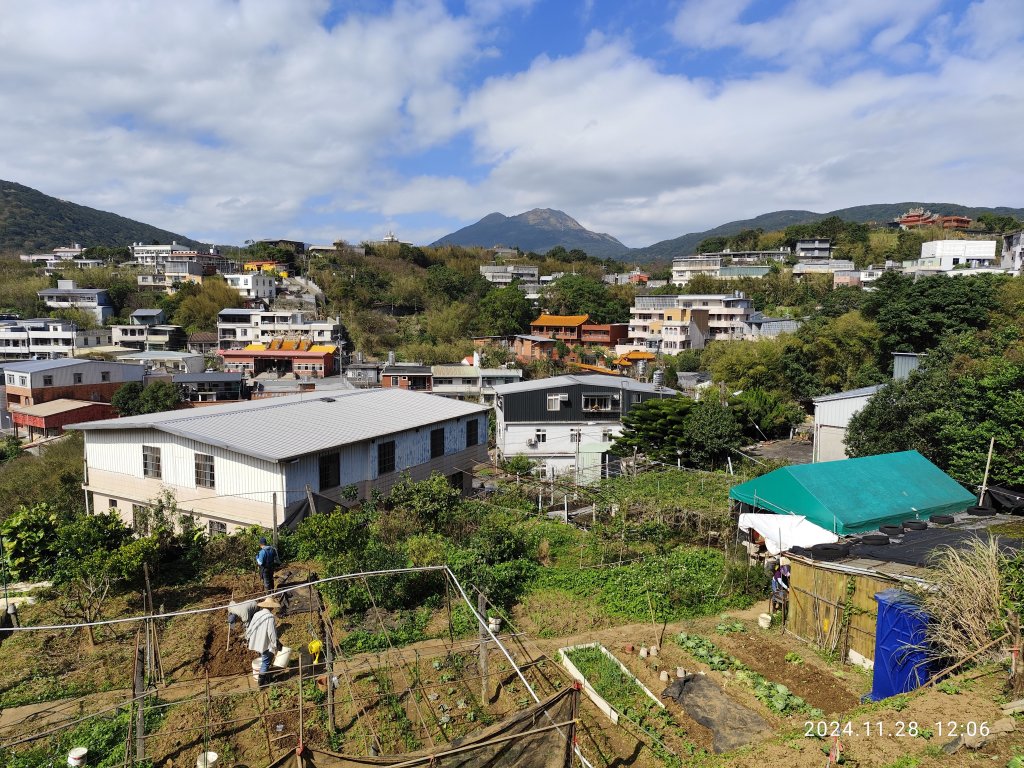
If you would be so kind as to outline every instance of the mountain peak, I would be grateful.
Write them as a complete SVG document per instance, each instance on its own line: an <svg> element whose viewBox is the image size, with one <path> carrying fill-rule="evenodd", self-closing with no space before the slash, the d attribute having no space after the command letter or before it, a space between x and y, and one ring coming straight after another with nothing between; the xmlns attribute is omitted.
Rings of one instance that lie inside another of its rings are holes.
<svg viewBox="0 0 1024 768"><path fill-rule="evenodd" d="M489 214L476 223L441 238L434 245L449 244L490 248L496 245L518 247L525 251L544 253L560 245L568 250L579 249L594 257L616 257L627 252L627 247L609 234L590 232L565 212L548 208L536 208L511 217L496 213Z"/></svg>

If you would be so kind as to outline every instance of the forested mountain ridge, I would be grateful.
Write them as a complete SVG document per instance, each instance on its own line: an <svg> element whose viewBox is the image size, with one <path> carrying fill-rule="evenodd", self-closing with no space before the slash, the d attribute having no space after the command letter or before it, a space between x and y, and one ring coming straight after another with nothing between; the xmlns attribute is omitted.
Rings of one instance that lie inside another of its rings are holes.
<svg viewBox="0 0 1024 768"><path fill-rule="evenodd" d="M437 246L445 244L489 248L498 245L519 248L524 251L543 253L561 245L568 251L576 249L581 250L592 256L603 258L621 256L629 251L625 245L611 235L593 232L585 228L564 212L551 209L534 209L510 218L500 213L491 213L476 223L444 236L432 244Z"/></svg>
<svg viewBox="0 0 1024 768"><path fill-rule="evenodd" d="M135 242L179 243L199 247L203 244L181 235L111 213L80 205L47 195L39 191L11 181L0 180L0 254L13 254L51 251L55 247L76 242L85 247L99 246L114 247L125 246Z"/></svg>
<svg viewBox="0 0 1024 768"><path fill-rule="evenodd" d="M675 238L658 242L643 248L632 249L623 257L628 261L639 263L668 260L675 257L693 254L698 244L709 237L735 235L745 230L760 229L767 231L781 230L796 224L807 224L833 217L857 223L875 222L880 224L891 220L913 208L922 208L944 215L959 215L975 218L984 213L1011 216L1018 219L1024 218L1024 208L998 207L971 207L950 203L902 202L861 205L839 209L824 214L803 210L785 210L766 213L750 219L733 221L702 232L691 233Z"/></svg>

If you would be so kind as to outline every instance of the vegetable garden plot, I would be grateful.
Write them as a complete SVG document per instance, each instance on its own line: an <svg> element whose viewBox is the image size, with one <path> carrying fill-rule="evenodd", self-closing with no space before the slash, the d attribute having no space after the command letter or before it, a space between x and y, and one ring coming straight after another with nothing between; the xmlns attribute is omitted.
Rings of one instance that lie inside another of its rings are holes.
<svg viewBox="0 0 1024 768"><path fill-rule="evenodd" d="M629 671L602 646L595 644L588 646L578 646L561 650L560 655L573 676L583 678L584 690L613 721L637 732L655 755L665 761L667 765L681 765L683 757L696 753L698 749L686 732L673 718L671 714L650 690L646 689Z"/></svg>

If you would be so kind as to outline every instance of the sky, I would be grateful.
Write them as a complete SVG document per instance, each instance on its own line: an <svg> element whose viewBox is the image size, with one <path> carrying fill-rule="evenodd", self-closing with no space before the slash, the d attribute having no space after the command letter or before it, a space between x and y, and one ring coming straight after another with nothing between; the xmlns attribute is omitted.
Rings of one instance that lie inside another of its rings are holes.
<svg viewBox="0 0 1024 768"><path fill-rule="evenodd" d="M204 242L239 245L250 239L285 238L320 244L376 240L392 230L402 240L423 245L496 211L510 216L535 208L559 208L593 231L607 232L633 248L779 209L831 210L854 205L912 200L1024 208L1024 0L406 0L31 0L0 0L0 177L67 200L136 219Z"/></svg>

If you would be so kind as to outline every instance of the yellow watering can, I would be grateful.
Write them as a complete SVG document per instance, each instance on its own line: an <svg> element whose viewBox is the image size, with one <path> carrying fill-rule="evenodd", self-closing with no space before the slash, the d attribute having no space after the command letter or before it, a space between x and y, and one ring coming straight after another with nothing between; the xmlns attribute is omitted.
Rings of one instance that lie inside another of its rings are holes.
<svg viewBox="0 0 1024 768"><path fill-rule="evenodd" d="M319 654L322 649L322 645L321 641L315 639L308 644L308 651L314 658L312 663L317 664L319 659Z"/></svg>

